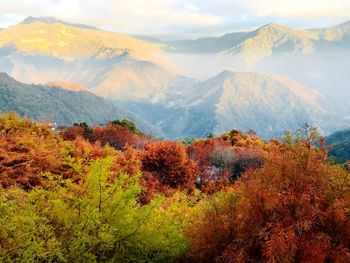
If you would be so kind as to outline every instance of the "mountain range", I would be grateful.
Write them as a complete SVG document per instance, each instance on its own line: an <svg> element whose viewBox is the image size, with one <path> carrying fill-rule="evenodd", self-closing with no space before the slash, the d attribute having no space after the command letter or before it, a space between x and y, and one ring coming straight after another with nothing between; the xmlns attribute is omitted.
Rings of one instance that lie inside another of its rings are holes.
<svg viewBox="0 0 350 263"><path fill-rule="evenodd" d="M329 49L337 49L341 48L348 49L348 44L350 40L350 21L324 29L297 29L278 24L273 23L265 25L253 31L228 33L220 37L214 37L202 38L191 40L180 40L165 42L166 48L169 52L186 53L212 53L235 54L245 52L247 56L251 56L254 61L251 62L257 61L264 57L269 56L274 53L286 52L305 53L312 53Z"/></svg>
<svg viewBox="0 0 350 263"><path fill-rule="evenodd" d="M215 75L225 69L281 74L286 75L309 87L317 90L344 103L350 102L350 91L347 84L350 80L350 31L350 21L338 25L321 29L298 29L276 24L268 24L252 31L228 33L220 37L201 38L192 40L181 40L162 43L174 63L184 70L184 73L193 77L207 78L208 74ZM199 60L201 67L194 67Z"/></svg>
<svg viewBox="0 0 350 263"><path fill-rule="evenodd" d="M0 73L0 112L16 112L21 115L36 120L54 122L60 126L70 125L76 123L85 122L89 124L104 124L108 121L122 119L128 119L134 121L140 129L146 133L162 136L160 130L154 126L147 123L133 114L117 106L116 104L99 97L88 91L71 91L54 84L48 85L37 85L25 84L17 81L5 73Z"/></svg>
<svg viewBox="0 0 350 263"><path fill-rule="evenodd" d="M326 134L349 124L348 120L341 118L337 111L337 106L318 92L310 90L285 76L257 73L224 71L218 75L205 81L196 82L191 85L180 85L175 89L169 89L165 95L165 99L158 104L148 103L135 103L125 106L150 123L154 123L159 127L171 138L205 136L212 132L216 134L235 128L246 130L252 129L258 132L264 138L279 136L287 129L296 129L305 123L319 126L321 131ZM159 108L162 114L155 114Z"/></svg>
<svg viewBox="0 0 350 263"><path fill-rule="evenodd" d="M161 136L176 138L206 136L209 132L220 133L233 128L246 130L253 129L265 138L279 136L285 129L294 129L305 122L319 126L322 132L326 134L349 125L350 108L347 104L347 88L345 80L350 77L350 62L344 56L349 50L350 23L324 29L307 30L295 29L275 24L270 24L250 32L231 33L217 38L164 42L149 38L139 38L107 31L84 25L71 24L52 18L41 18L29 17L21 23L0 31L0 70L25 83L34 83L39 85L24 84L13 80L0 101L0 111L15 110L37 118L44 113L44 107L40 108L40 102L34 99L36 91L47 105L54 105L58 110L48 111L48 115L54 114L56 122L68 123L81 121L96 123L125 116L129 116L144 128ZM197 80L190 71L202 72L204 77ZM337 93L328 89L331 84L336 86ZM72 101L58 102L72 96ZM5 101L9 98L16 97L14 102ZM336 61L333 56L336 52L340 56ZM7 76L1 75L6 82Z"/></svg>

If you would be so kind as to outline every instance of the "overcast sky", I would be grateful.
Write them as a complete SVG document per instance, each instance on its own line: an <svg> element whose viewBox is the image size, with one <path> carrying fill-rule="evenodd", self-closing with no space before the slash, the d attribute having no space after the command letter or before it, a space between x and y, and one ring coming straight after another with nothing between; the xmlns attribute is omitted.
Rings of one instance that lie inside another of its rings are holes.
<svg viewBox="0 0 350 263"><path fill-rule="evenodd" d="M327 26L350 20L350 0L0 0L0 29L19 22L28 16L48 16L73 23L80 23L92 25L108 30L132 34L155 35L173 35L183 37L195 37L207 35L217 35L228 32L252 29L271 22L280 23L290 26L307 28Z"/></svg>

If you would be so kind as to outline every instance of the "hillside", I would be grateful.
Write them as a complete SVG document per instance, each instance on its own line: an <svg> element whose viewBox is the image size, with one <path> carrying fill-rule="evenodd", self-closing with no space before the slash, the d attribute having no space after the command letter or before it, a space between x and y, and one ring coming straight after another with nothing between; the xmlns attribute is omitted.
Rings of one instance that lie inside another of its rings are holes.
<svg viewBox="0 0 350 263"><path fill-rule="evenodd" d="M128 99L133 96L135 90L147 97L151 97L154 90L163 89L171 79L177 76L177 68L169 62L164 53L158 45L145 42L127 35L105 31L89 26L71 24L51 18L39 18L29 17L21 23L5 29L0 32L0 70L9 74L19 80L28 83L68 82L82 84L88 89L93 89L101 94L119 98L125 95Z"/></svg>
<svg viewBox="0 0 350 263"><path fill-rule="evenodd" d="M174 74L167 71L150 62L140 61L124 61L126 62L119 63L111 67L108 72L105 73L102 78L96 80L96 86L89 90L98 95L107 98L117 100L137 100L158 101L164 97L164 93L171 83L175 81L178 77Z"/></svg>
<svg viewBox="0 0 350 263"><path fill-rule="evenodd" d="M82 86L69 83L51 83L47 86L43 85L31 85L20 83L2 72L0 80L0 112L15 111L22 115L35 119L51 119L56 123L65 125L77 122L86 122L92 124L104 123L108 120L121 119L125 118L133 120L145 132L169 138L205 137L211 132L218 134L233 128L237 128L245 131L252 129L264 138L279 136L287 129L296 129L305 122L319 126L322 133L326 134L347 126L347 121L334 111L335 107L331 101L327 100L319 93L309 90L298 83L282 76L268 74L246 73L226 71L206 81L200 82L185 78L179 79L157 94L158 100L153 101L146 97L140 100L126 100L117 98L113 101L108 101L88 91L81 90ZM106 98L113 98L111 94L106 94ZM344 127L338 124L344 122Z"/></svg>
<svg viewBox="0 0 350 263"><path fill-rule="evenodd" d="M235 128L247 131L253 128L261 137L268 138L281 135L285 129L295 129L304 123L314 124L320 127L323 133L328 133L332 131L338 126L337 121L341 116L334 111L335 107L331 101L327 100L320 94L305 87L289 78L276 75L225 71L217 76L206 81L189 84L188 81L176 86L184 88L169 89L163 103L128 105L129 109L135 112L143 118L160 126L165 133L172 138L185 137L204 137L211 132L218 134L230 129Z"/></svg>
<svg viewBox="0 0 350 263"><path fill-rule="evenodd" d="M350 129L346 129L348 130L344 130L336 132L326 137L326 140L327 144L331 145L331 148L329 152L329 155L337 159L338 161L343 162L350 160Z"/></svg>
<svg viewBox="0 0 350 263"><path fill-rule="evenodd" d="M102 59L121 56L126 53L133 58L139 60L151 61L160 65L166 65L166 59L162 54L161 50L155 45L150 44L127 35L109 32L86 26L68 24L59 20L51 19L29 17L19 24L10 27L1 31L0 38L0 46L13 46L20 52L31 54L61 58L68 61L74 59L93 57Z"/></svg>
<svg viewBox="0 0 350 263"><path fill-rule="evenodd" d="M85 122L91 124L100 124L110 120L123 119L125 118L134 121L144 131L155 135L159 135L158 129L146 123L134 114L120 108L112 103L89 92L83 91L76 92L63 89L57 86L31 85L19 82L4 73L0 73L0 112L5 112L14 111L18 113L22 116L37 120L47 120L55 122L59 125L69 125L73 123Z"/></svg>

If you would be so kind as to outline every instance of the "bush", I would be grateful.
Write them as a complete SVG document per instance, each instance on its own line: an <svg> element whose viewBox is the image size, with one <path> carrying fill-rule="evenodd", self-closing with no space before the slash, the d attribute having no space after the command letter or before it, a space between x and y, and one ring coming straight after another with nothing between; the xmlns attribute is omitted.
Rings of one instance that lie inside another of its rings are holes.
<svg viewBox="0 0 350 263"><path fill-rule="evenodd" d="M142 159L142 171L153 174L159 181L160 186L171 188L193 189L197 171L197 167L194 161L189 158L187 154L186 149L182 143L166 141L164 142L155 142L146 145L141 157Z"/></svg>
<svg viewBox="0 0 350 263"><path fill-rule="evenodd" d="M191 249L188 253L187 260L193 262L211 262L215 260L219 262L349 262L350 258L350 173L339 167L327 162L327 151L322 144L322 140L315 146L315 135L313 130L307 138L299 138L293 139L288 135L284 144L271 144L265 161L259 169L248 172L239 179L234 186L233 192L223 193L225 199L214 200L214 205L208 205L194 217L186 231Z"/></svg>
<svg viewBox="0 0 350 263"><path fill-rule="evenodd" d="M111 183L111 169L114 159L109 158L93 162L86 178L81 186L71 184L69 180L65 181L64 185L48 190L36 188L29 192L16 188L5 189L0 190L0 257L0 262L99 262L103 261L122 262L171 262L184 253L186 246L181 234L181 225L176 216L177 212L171 208L172 204L164 206L165 200L159 197L153 200L150 204L142 206L137 202L141 189L138 176L131 177L125 174L120 174Z"/></svg>
<svg viewBox="0 0 350 263"><path fill-rule="evenodd" d="M3 115L0 119L0 186L7 187L17 184L21 185L24 189L29 189L35 186L44 185L43 177L42 175L46 172L62 176L71 177L75 176L74 171L67 169L64 165L66 157L69 154L70 144L63 141L58 135L53 133L47 126L39 124L20 118L15 114Z"/></svg>

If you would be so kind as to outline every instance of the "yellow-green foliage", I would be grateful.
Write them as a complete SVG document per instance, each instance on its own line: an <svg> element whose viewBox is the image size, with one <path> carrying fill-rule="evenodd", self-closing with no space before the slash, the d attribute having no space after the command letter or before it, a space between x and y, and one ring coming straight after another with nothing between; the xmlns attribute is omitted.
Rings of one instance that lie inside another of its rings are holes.
<svg viewBox="0 0 350 263"><path fill-rule="evenodd" d="M18 188L0 189L0 262L126 262L170 262L182 255L186 248L181 232L181 225L178 207L174 208L177 204L162 197L155 198L149 205L140 205L138 199L141 189L138 176L129 177L126 173L118 175L114 181L110 183L111 169L113 162L113 158L107 158L93 162L82 186L78 187L67 179L64 184L51 189L36 188L26 192Z"/></svg>

